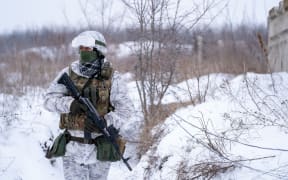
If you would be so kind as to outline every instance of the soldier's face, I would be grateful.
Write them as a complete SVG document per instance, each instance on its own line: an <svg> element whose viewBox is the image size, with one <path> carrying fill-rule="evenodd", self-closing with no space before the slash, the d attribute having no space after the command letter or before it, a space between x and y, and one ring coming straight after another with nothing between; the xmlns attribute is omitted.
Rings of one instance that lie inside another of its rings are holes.
<svg viewBox="0 0 288 180"><path fill-rule="evenodd" d="M81 46L79 48L80 51L92 51L93 49L89 47Z"/></svg>

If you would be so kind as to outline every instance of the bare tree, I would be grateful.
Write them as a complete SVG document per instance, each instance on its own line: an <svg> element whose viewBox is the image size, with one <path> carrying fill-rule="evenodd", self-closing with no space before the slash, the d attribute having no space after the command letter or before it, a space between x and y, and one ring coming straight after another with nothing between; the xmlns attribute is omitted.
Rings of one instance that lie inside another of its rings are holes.
<svg viewBox="0 0 288 180"><path fill-rule="evenodd" d="M207 12L219 3L215 1L204 1L199 4L194 1L188 5L191 7L186 7L187 10L182 10L183 6L188 4L183 4L182 0L170 1L172 0L122 0L130 10L136 19L134 30L138 32L138 37L136 40L136 49L137 61L135 69L138 92L140 97L142 108L144 115L145 123L147 124L154 120L159 111L162 100L169 86L172 83L177 63L183 52L183 44L184 40L181 34L183 32L193 28L196 24L202 20Z"/></svg>
<svg viewBox="0 0 288 180"><path fill-rule="evenodd" d="M89 0L81 1L79 0L79 4L84 17L89 28L97 27L104 35L106 37L110 37L106 35L109 35L111 32L119 30L122 26L123 20L125 13L125 9L121 8L122 2L120 5L118 1L112 0L103 0L95 1Z"/></svg>
<svg viewBox="0 0 288 180"><path fill-rule="evenodd" d="M164 119L163 116L168 116L163 111L162 100L170 85L174 82L175 78L176 68L184 53L185 53L184 46L187 41L183 35L184 31L192 34L192 30L198 23L204 19L209 10L218 5L218 1L201 1L200 3L196 1L190 2L185 4L183 0L121 0L128 8L132 16L133 32L137 34L137 38L135 38L135 47L134 47L136 59L135 68L135 73L137 88L141 103L142 110L144 117L144 122L143 135L140 137L149 137L141 140L143 140L145 146L139 148L141 154L145 152L155 139L152 137L150 129ZM155 133L155 136L159 136L159 133ZM146 144L148 140L150 143Z"/></svg>

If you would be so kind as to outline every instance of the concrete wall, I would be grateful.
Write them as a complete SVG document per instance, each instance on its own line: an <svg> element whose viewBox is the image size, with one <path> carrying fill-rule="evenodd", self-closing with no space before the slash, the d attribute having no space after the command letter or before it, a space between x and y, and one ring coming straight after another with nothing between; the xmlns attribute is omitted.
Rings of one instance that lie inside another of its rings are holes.
<svg viewBox="0 0 288 180"><path fill-rule="evenodd" d="M269 53L268 55L269 65L271 69L272 72L287 71L288 71L288 0L282 0L277 7L273 7L269 12L268 23L268 49Z"/></svg>

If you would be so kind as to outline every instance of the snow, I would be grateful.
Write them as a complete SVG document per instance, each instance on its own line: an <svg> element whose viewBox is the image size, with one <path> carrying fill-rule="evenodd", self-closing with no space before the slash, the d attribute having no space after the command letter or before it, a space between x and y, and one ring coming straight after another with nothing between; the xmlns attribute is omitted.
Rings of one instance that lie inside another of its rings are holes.
<svg viewBox="0 0 288 180"><path fill-rule="evenodd" d="M252 125L247 129L231 130L231 122L225 121L224 114L229 113L233 116L236 111L240 112L244 111L237 103L236 101L232 102L230 95L219 90L221 86L216 90L213 88L217 87L217 82L221 82L225 76L220 76L212 88L214 92L214 98L208 98L207 102L194 106L190 106L180 109L174 114L168 118L162 126L166 130L164 136L156 146L156 150L147 153L147 156L153 157L157 155L159 160L169 156L169 158L160 170L154 168L149 177L152 179L177 179L174 174L177 174L177 164L182 161L185 162L188 158L190 164L195 164L198 162L205 162L207 159L212 160L216 158L223 161L227 161L226 157L220 157L210 149L205 147L208 143L202 128L206 127L209 133L210 138L216 142L222 139L212 136L211 133L220 136L222 132L234 133L228 137L233 141L222 142L226 144L225 154L233 161L262 157L263 159L253 161L245 163L235 163L239 168L222 176L225 179L255 179L256 177L262 179L278 179L283 176L269 172L275 168L286 167L288 155L288 146L284 142L287 137L287 133L286 129L281 127L259 125L254 127ZM286 99L288 90L284 91L287 80L287 73L281 74L276 74L275 83L275 88L279 93L274 93L272 88L271 77L267 75L248 74L247 76L239 76L228 81L231 86L232 91L240 102L244 97L245 107L257 111L254 103L245 88L246 84L245 78L249 79L249 81L253 81L254 85L259 87L257 96L253 96L254 101L261 102L256 99L259 95L259 100L273 94L278 98L278 105ZM134 172L139 172L143 168L143 164L147 164L147 159L141 159ZM271 150L247 146L248 145L241 144L242 140L244 144L250 144L261 147L286 150ZM268 109L261 108L261 112L272 118L271 112L262 112ZM254 120L254 116L248 116L245 121ZM233 135L239 137L234 139ZM266 159L267 156L271 157Z"/></svg>
<svg viewBox="0 0 288 180"><path fill-rule="evenodd" d="M139 53L140 45L138 42L132 41L128 41L126 42L120 43L115 50L114 45L110 46L110 50L115 51L116 55L118 59L129 57L129 56L137 54L138 51ZM141 41L142 45L146 47L145 48L151 49L153 43L153 49L155 50L158 48L159 44L159 42ZM181 49L183 53L191 52L193 49L192 45L186 44L180 44L178 45L182 47L178 49Z"/></svg>
<svg viewBox="0 0 288 180"><path fill-rule="evenodd" d="M156 180L165 179L172 180L181 179L180 172L188 179L200 174L196 171L190 171L197 164L212 162L218 165L230 165L234 167L217 174L213 179L261 179L266 180L287 179L288 149L287 141L288 125L287 121L288 109L288 73L262 74L248 73L244 75L235 76L226 74L209 74L209 83L205 102L180 108L163 122L153 129L154 134L163 129L158 140L141 159L137 160L135 143L128 143L127 150L124 155L133 157L129 162L134 170L130 172L122 162L113 163L107 180L116 179L120 180L125 179L137 180L146 178ZM27 87L25 95L19 97L0 93L0 179L7 180L21 179L26 180L49 180L54 179L63 180L61 158L52 161L45 159L45 142L50 146L52 142L48 139L59 134L58 125L59 115L48 112L43 108L43 95L45 89ZM197 96L197 79L191 79L171 86L163 100L164 104L179 102L188 102ZM138 110L134 121L140 122L142 117L136 85L131 74L122 75L127 81L129 95ZM207 87L208 76L202 76L200 80L200 92L203 93ZM133 129L134 122L127 122L126 127Z"/></svg>
<svg viewBox="0 0 288 180"><path fill-rule="evenodd" d="M123 58L127 57L132 54L134 53L133 50L135 51L135 42L130 42L132 41L128 42L127 42L119 44L117 49L116 52L118 58Z"/></svg>
<svg viewBox="0 0 288 180"><path fill-rule="evenodd" d="M63 45L59 47L53 46L42 46L30 48L23 50L20 53L24 55L26 54L33 53L39 55L44 59L48 59L54 61L52 60L59 59L63 59L63 54L67 53L72 55L73 51L71 47L72 46L70 46ZM67 48L68 47L70 48Z"/></svg>
<svg viewBox="0 0 288 180"><path fill-rule="evenodd" d="M43 171L48 179L61 179L61 168L53 168L50 163L44 156L44 152L41 147L46 140L48 140L54 129L56 134L57 129L54 124L54 122L56 115L45 111L42 106L42 99L41 95L44 91L41 89L27 88L27 93L26 95L16 99L10 99L11 95L7 95L1 94L1 103L6 104L13 103L15 107L3 106L1 108L1 114L5 114L6 109L10 109L10 114L14 114L15 119L3 128L0 134L1 149L0 150L0 179L39 179L43 179ZM0 119L1 124L7 120L2 115Z"/></svg>

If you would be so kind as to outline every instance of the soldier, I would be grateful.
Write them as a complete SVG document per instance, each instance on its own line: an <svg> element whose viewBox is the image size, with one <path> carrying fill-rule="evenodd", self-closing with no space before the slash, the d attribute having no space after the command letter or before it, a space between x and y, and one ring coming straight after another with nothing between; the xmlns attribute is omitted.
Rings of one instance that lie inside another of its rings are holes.
<svg viewBox="0 0 288 180"><path fill-rule="evenodd" d="M80 59L72 63L67 67L63 69L49 87L45 97L44 105L47 110L60 113L60 127L77 139L68 141L63 159L63 164L64 176L66 180L82 180L86 179L93 180L103 180L107 178L110 165L110 161L101 161L96 158L97 149L94 143L89 143L83 140L86 115L85 114L85 107L72 97L70 96L66 87L58 83L59 78L66 72L70 77L82 95L90 100L98 112L106 121L107 125L112 124L116 127L120 127L126 121L130 118L132 104L127 95L126 87L118 73L113 71L110 63L106 60L105 56L107 51L106 42L102 34L96 31L86 31L81 33L72 40L72 47L77 49L80 55ZM90 125L90 134L91 139L101 136L101 133Z"/></svg>

